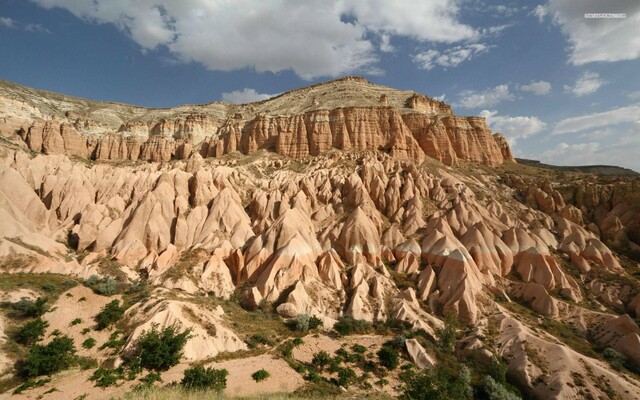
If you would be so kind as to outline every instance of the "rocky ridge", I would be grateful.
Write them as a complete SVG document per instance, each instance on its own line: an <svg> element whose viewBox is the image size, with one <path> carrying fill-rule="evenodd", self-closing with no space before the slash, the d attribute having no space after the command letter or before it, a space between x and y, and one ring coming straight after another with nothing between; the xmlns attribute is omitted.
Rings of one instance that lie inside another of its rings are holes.
<svg viewBox="0 0 640 400"><path fill-rule="evenodd" d="M372 84L363 78L348 77L291 91L264 101L242 105L215 103L177 107L169 109L149 109L121 104L91 101L30 89L6 82L0 83L0 134L11 139L20 138L29 149L47 154L63 154L96 160L141 160L159 162L187 158L195 152L206 158L236 152L247 154L263 149L294 158L317 155L331 149L382 150L393 156L422 160L426 155L451 166L463 159L495 166L514 159L504 138L491 132L483 118L454 116L448 105L414 92L397 90Z"/></svg>

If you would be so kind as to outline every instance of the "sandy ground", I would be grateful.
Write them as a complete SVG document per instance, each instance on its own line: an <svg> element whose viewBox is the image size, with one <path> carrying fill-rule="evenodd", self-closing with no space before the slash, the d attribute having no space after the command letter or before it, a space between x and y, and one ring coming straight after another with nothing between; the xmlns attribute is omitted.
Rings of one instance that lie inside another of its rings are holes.
<svg viewBox="0 0 640 400"><path fill-rule="evenodd" d="M120 296L115 296L107 297L95 294L92 290L84 286L79 285L69 290L61 295L52 310L44 315L44 319L50 323L46 333L45 342L49 340L49 336L53 331L57 329L74 340L78 355L90 357L98 359L103 359L107 357L106 351L98 351L98 348L109 339L112 331L106 329L102 331L96 331L94 318L106 304L116 299L120 299ZM90 337L96 339L96 345L90 349L85 349L81 344ZM70 324L77 318L81 319L80 323L73 325ZM83 329L89 328L90 332L82 334Z"/></svg>
<svg viewBox="0 0 640 400"><path fill-rule="evenodd" d="M0 292L0 302L16 302L24 298L31 299L33 300L40 296L36 291L24 288L20 288L6 292L4 291Z"/></svg>

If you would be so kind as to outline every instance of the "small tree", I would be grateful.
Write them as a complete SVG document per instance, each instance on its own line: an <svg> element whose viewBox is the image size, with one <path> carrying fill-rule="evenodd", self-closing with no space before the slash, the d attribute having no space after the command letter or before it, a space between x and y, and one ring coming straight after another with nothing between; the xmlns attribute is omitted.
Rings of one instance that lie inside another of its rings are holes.
<svg viewBox="0 0 640 400"><path fill-rule="evenodd" d="M384 366L387 370L393 370L397 368L399 364L399 358L395 350L388 346L384 346L378 351L377 355L379 359L380 365Z"/></svg>
<svg viewBox="0 0 640 400"><path fill-rule="evenodd" d="M17 363L16 368L19 375L26 378L52 374L68 368L75 362L75 348L72 339L66 336L58 336L46 345L34 345L29 351L28 358Z"/></svg>
<svg viewBox="0 0 640 400"><path fill-rule="evenodd" d="M226 369L205 368L202 366L195 366L185 370L181 385L186 388L194 390L211 389L217 392L221 392L226 388L228 372Z"/></svg>
<svg viewBox="0 0 640 400"><path fill-rule="evenodd" d="M260 382L266 379L270 376L269 372L263 369L260 369L252 374L252 378L257 382Z"/></svg>
<svg viewBox="0 0 640 400"><path fill-rule="evenodd" d="M111 326L123 317L125 311L124 307L120 307L120 301L116 299L105 305L101 311L96 315L95 319L97 323L97 329L102 330Z"/></svg>
<svg viewBox="0 0 640 400"><path fill-rule="evenodd" d="M350 368L341 368L338 372L338 378L336 382L338 385L347 388L352 384L355 382L357 377L355 372Z"/></svg>
<svg viewBox="0 0 640 400"><path fill-rule="evenodd" d="M16 332L15 337L16 342L24 345L29 346L41 340L44 335L46 329L49 325L48 322L39 318L32 321L28 322L24 325Z"/></svg>
<svg viewBox="0 0 640 400"><path fill-rule="evenodd" d="M158 324L153 324L152 329L142 333L135 343L132 351L126 357L128 363L134 367L140 367L158 371L164 371L179 363L183 349L186 343L191 336L191 329L187 329L181 332L178 325L172 325L160 330Z"/></svg>

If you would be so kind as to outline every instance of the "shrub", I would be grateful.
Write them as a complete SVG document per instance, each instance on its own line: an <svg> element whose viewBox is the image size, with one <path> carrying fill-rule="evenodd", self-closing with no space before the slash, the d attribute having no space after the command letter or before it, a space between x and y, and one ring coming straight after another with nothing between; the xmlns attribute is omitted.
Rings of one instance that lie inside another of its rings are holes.
<svg viewBox="0 0 640 400"><path fill-rule="evenodd" d="M72 339L66 336L55 337L48 345L35 345L30 348L27 358L17 363L16 368L19 375L26 378L52 374L68 368L74 363L75 348Z"/></svg>
<svg viewBox="0 0 640 400"><path fill-rule="evenodd" d="M10 315L18 317L35 318L40 317L48 311L48 307L45 305L49 299L45 297L38 297L35 301L25 298L11 304L12 311Z"/></svg>
<svg viewBox="0 0 640 400"><path fill-rule="evenodd" d="M452 367L438 365L430 369L424 369L417 373L412 370L402 374L404 396L409 399L420 400L443 399L471 399L473 395L473 391L470 384L471 380L471 375L469 369L464 366Z"/></svg>
<svg viewBox="0 0 640 400"><path fill-rule="evenodd" d="M247 343L248 347L252 349L257 347L259 345L271 346L274 344L272 340L262 334L253 334L247 341Z"/></svg>
<svg viewBox="0 0 640 400"><path fill-rule="evenodd" d="M488 374L481 382L479 386L479 390L481 393L479 397L490 400L520 400L521 397L510 391L506 387L499 383L490 376Z"/></svg>
<svg viewBox="0 0 640 400"><path fill-rule="evenodd" d="M139 379L141 383L142 384L138 387L142 389L152 387L155 382L162 382L161 376L160 373L151 371L153 372L150 372L145 376Z"/></svg>
<svg viewBox="0 0 640 400"><path fill-rule="evenodd" d="M338 378L336 382L340 386L347 388L356 381L356 373L350 368L341 368L338 372Z"/></svg>
<svg viewBox="0 0 640 400"><path fill-rule="evenodd" d="M181 332L178 325L174 325L168 326L161 330L158 328L158 324L153 324L151 329L142 333L135 343L132 352L126 356L128 363L131 365L158 371L164 371L179 363L182 353L184 347L191 335L191 329L187 329Z"/></svg>
<svg viewBox="0 0 640 400"><path fill-rule="evenodd" d="M330 355L325 351L321 351L319 352L314 354L312 360L312 364L317 367L321 370L327 365L330 363L331 359Z"/></svg>
<svg viewBox="0 0 640 400"><path fill-rule="evenodd" d="M399 358L395 350L388 346L384 346L378 351L377 355L379 359L379 363L387 369L389 370L393 370L397 368L399 364Z"/></svg>
<svg viewBox="0 0 640 400"><path fill-rule="evenodd" d="M302 338L297 337L292 340L293 347L294 346L296 347L301 345L305 343L304 342Z"/></svg>
<svg viewBox="0 0 640 400"><path fill-rule="evenodd" d="M226 378L229 372L225 369L204 368L203 366L195 366L185 370L181 385L188 389L196 390L209 389L220 392L226 388Z"/></svg>
<svg viewBox="0 0 640 400"><path fill-rule="evenodd" d="M334 324L333 329L341 335L344 336L355 334L366 333L372 329L372 325L368 322L363 320L357 320L348 316L340 317L338 321Z"/></svg>
<svg viewBox="0 0 640 400"><path fill-rule="evenodd" d="M94 382L96 387L108 387L116 384L118 380L122 380L125 376L123 367L119 367L114 369L101 367L95 370L93 374L89 379Z"/></svg>
<svg viewBox="0 0 640 400"><path fill-rule="evenodd" d="M93 275L84 281L85 286L91 288L95 293L106 296L110 296L115 294L118 292L117 287L117 281L110 277L102 278L102 279L95 275Z"/></svg>
<svg viewBox="0 0 640 400"><path fill-rule="evenodd" d="M51 382L51 378L41 378L43 379L35 380L30 380L17 387L13 392L13 394L19 394L26 390L33 388L40 387L46 384L47 383Z"/></svg>
<svg viewBox="0 0 640 400"><path fill-rule="evenodd" d="M626 357L622 354L610 347L607 347L602 354L605 359L615 368L613 369L619 370L625 366L628 362Z"/></svg>
<svg viewBox="0 0 640 400"><path fill-rule="evenodd" d="M352 351L359 354L363 354L365 353L367 349L363 346L359 344L355 344L351 346Z"/></svg>
<svg viewBox="0 0 640 400"><path fill-rule="evenodd" d="M74 326L79 324L82 323L82 319L80 318L75 318L75 319L71 321L70 326Z"/></svg>
<svg viewBox="0 0 640 400"><path fill-rule="evenodd" d="M440 338L439 345L441 349L447 352L453 351L456 342L458 338L458 323L456 318L454 314L449 311L445 316L444 323L444 327L438 331L438 335Z"/></svg>
<svg viewBox="0 0 640 400"><path fill-rule="evenodd" d="M99 350L103 350L107 348L109 348L114 349L114 353L118 352L125 343L125 339L123 338L119 338L119 337L121 333L120 331L114 331L110 336L108 340L101 346L100 346Z"/></svg>
<svg viewBox="0 0 640 400"><path fill-rule="evenodd" d="M82 347L86 349L90 349L94 347L96 343L96 340L93 338L89 337L82 343Z"/></svg>
<svg viewBox="0 0 640 400"><path fill-rule="evenodd" d="M257 382L260 382L266 379L270 376L269 372L263 369L260 369L252 374L252 378Z"/></svg>
<svg viewBox="0 0 640 400"><path fill-rule="evenodd" d="M102 330L113 325L116 322L121 319L125 312L125 308L120 306L120 301L116 299L105 305L101 311L96 315L95 319L97 323L97 329Z"/></svg>
<svg viewBox="0 0 640 400"><path fill-rule="evenodd" d="M33 344L41 340L44 335L46 329L49 325L48 322L39 318L32 321L28 322L19 329L15 334L15 340L19 343L28 346Z"/></svg>

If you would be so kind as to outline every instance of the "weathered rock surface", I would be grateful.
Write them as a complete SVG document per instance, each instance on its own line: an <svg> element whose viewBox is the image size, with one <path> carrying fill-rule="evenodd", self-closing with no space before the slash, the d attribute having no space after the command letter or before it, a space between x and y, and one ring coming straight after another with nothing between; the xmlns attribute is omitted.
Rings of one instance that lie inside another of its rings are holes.
<svg viewBox="0 0 640 400"><path fill-rule="evenodd" d="M229 105L218 103L196 106L182 106L171 109L147 109L119 104L101 103L57 95L55 104L44 100L51 94L7 83L0 85L0 121L5 121L0 132L11 139L18 135L31 150L48 154L62 154L98 160L140 160L156 162L188 158L193 152L205 157L215 157L234 152L248 154L264 149L297 159L335 149L382 150L393 156L422 160L426 155L450 165L462 159L494 166L513 159L507 143L502 137L493 135L483 118L453 116L448 105L419 94L374 85L362 78L349 77L288 92L266 101L244 105Z"/></svg>

